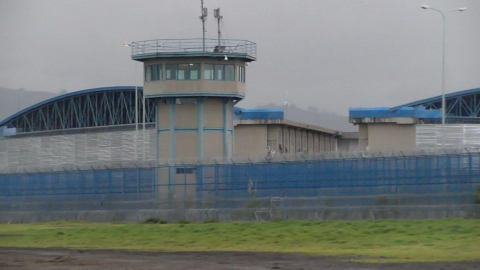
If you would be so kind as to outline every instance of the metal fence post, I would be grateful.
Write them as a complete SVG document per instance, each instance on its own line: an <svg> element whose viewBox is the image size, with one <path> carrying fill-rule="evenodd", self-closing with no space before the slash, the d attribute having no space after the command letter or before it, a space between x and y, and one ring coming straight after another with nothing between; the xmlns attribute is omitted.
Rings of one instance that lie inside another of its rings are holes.
<svg viewBox="0 0 480 270"><path fill-rule="evenodd" d="M82 195L80 194L84 194L84 176L82 172L78 166L75 166L78 172L79 176L80 184L79 182L78 193L76 194ZM45 176L47 176L46 174Z"/></svg>
<svg viewBox="0 0 480 270"><path fill-rule="evenodd" d="M234 159L231 159L232 165L233 163L232 172L231 178L230 185L229 184L228 189L231 189L232 186L236 184L236 163L232 160Z"/></svg>
<svg viewBox="0 0 480 270"><path fill-rule="evenodd" d="M96 179L97 179L95 168L94 170L93 166L90 166L91 170L92 168L93 176L93 188L94 194L97 194L98 190L97 192L97 183Z"/></svg>
<svg viewBox="0 0 480 270"><path fill-rule="evenodd" d="M184 199L184 206L186 209L187 195L187 176L186 172L187 170L186 166L182 160L182 163L184 171L184 197L183 195Z"/></svg>
<svg viewBox="0 0 480 270"><path fill-rule="evenodd" d="M287 174L287 162L284 162L283 165L284 184L284 190L281 195L283 195L280 197L286 197L287 193L288 186L287 181L288 181Z"/></svg>
<svg viewBox="0 0 480 270"><path fill-rule="evenodd" d="M151 191L153 198L154 199L158 199L157 196L156 177L158 175L157 170L157 165L155 164L153 168L154 169L150 168L152 173L151 177L152 181L151 182L151 186L152 190Z"/></svg>
<svg viewBox="0 0 480 270"><path fill-rule="evenodd" d="M215 164L214 182L214 188L215 192L214 201L214 208L216 208L217 204L218 189L219 177L219 165L216 160L214 160Z"/></svg>
<svg viewBox="0 0 480 270"><path fill-rule="evenodd" d="M203 194L203 164L199 161L198 160L197 179L196 185L197 197L197 208L201 208L202 204Z"/></svg>
<svg viewBox="0 0 480 270"><path fill-rule="evenodd" d="M470 150L469 152L467 148L464 149L467 151L468 155L468 183L471 183L472 179L472 156Z"/></svg>
<svg viewBox="0 0 480 270"><path fill-rule="evenodd" d="M135 164L136 168L136 189L137 197L140 192L140 182L139 169Z"/></svg>
<svg viewBox="0 0 480 270"><path fill-rule="evenodd" d="M446 163L447 161L446 168L446 172L444 181L445 185L445 189L444 192L447 192L449 188L449 184L451 177L451 158L449 154L444 150L444 151L446 155Z"/></svg>
<svg viewBox="0 0 480 270"><path fill-rule="evenodd" d="M112 172L106 165L105 168L107 168L108 172L108 183L107 194L110 194L112 183Z"/></svg>

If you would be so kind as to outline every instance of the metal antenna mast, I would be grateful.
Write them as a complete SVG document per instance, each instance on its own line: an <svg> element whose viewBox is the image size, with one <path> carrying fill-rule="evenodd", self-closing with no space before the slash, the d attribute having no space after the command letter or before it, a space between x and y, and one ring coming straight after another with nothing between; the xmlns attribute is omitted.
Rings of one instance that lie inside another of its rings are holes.
<svg viewBox="0 0 480 270"><path fill-rule="evenodd" d="M207 18L208 12L207 8L204 8L204 2L205 1L201 0L201 10L202 14L199 18L202 20L203 36L203 51L205 51L205 32L206 34L205 23Z"/></svg>
<svg viewBox="0 0 480 270"><path fill-rule="evenodd" d="M218 9L214 9L214 16L217 20L218 28L218 48L220 48L220 42L221 34L220 25L221 19L224 17L220 15L220 8L216 8Z"/></svg>

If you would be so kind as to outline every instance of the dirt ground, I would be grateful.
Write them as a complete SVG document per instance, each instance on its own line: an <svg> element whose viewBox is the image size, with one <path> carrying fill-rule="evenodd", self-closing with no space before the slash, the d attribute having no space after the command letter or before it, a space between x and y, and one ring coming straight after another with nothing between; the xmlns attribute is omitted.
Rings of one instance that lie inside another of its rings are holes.
<svg viewBox="0 0 480 270"><path fill-rule="evenodd" d="M15 249L0 249L0 269L22 269L27 270L31 269L74 270L113 269L117 270L138 269L146 270L151 269L194 269L217 270L221 269L234 270L290 269L295 270L325 269L334 270L401 269L443 270L480 269L480 262L454 263L425 263L403 264L365 264L349 262L350 258L313 257L291 254L257 253L212 252L204 253L168 253L146 252L110 251L51 250Z"/></svg>

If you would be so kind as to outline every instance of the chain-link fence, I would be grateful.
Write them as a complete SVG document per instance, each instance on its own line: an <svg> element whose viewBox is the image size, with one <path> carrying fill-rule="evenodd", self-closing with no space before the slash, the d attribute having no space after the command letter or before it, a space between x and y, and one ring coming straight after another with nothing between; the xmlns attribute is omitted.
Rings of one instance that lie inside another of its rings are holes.
<svg viewBox="0 0 480 270"><path fill-rule="evenodd" d="M0 174L0 211L8 212L17 211L137 211L135 215L139 217L138 211L165 211L178 218L205 219L223 216L223 220L234 220L238 219L255 220L273 219L277 216L284 218L337 218L341 219L364 218L477 217L478 207L480 203L480 152L476 149L454 149L450 150L421 150L378 152L336 152L312 155L284 155L244 158L202 160L195 162L177 161L155 166L152 161L61 166L63 168L41 168L21 171L13 170ZM420 211L420 209L435 209L435 215ZM154 215L161 215L157 212L150 212Z"/></svg>

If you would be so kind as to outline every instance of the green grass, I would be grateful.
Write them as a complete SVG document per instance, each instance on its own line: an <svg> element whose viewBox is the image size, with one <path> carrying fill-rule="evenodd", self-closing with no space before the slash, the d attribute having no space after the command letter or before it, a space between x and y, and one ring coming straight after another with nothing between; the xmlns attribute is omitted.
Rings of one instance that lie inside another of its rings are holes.
<svg viewBox="0 0 480 270"><path fill-rule="evenodd" d="M480 220L442 220L440 221L371 221L349 222L324 222L290 221L263 223L224 223L184 224L108 224L63 222L42 224L0 225L0 247L37 248L113 249L153 251L236 251L269 252L302 253L312 255L341 256L359 256L358 260L381 262L422 262L445 261L467 261L480 260Z"/></svg>

